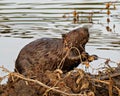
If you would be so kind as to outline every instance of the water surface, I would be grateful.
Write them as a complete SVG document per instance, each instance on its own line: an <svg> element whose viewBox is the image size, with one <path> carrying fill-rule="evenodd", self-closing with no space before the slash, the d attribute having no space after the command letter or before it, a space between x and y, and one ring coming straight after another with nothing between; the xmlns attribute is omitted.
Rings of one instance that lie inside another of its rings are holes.
<svg viewBox="0 0 120 96"><path fill-rule="evenodd" d="M75 28L80 27L86 26L89 28L90 34L90 39L86 47L87 52L91 54L96 54L101 57L105 58L109 58L113 60L113 61L120 62L120 9L120 1L118 0L111 0L112 4L110 8L110 12L111 12L110 16L106 15L107 9L104 8L107 6L105 6L108 1L109 0L21 0L0 0L0 65L3 65L12 71L13 71L14 67L14 63L21 48L28 43L38 38L47 37L53 38L53 37L57 38L61 38L61 34L66 33ZM75 11L76 10L79 14L79 22L76 24L73 23L73 11ZM103 60L98 60L90 64L96 68L97 68L100 63L105 61ZM91 12L93 12L92 23L87 22L89 21L88 17L89 17ZM111 29L111 31L106 31L106 26L109 26ZM110 19L110 23L108 25L107 21L107 17L108 18ZM114 5L115 3L116 10L114 10ZM63 15L66 15L66 18L63 18ZM111 64L115 67L117 65Z"/></svg>

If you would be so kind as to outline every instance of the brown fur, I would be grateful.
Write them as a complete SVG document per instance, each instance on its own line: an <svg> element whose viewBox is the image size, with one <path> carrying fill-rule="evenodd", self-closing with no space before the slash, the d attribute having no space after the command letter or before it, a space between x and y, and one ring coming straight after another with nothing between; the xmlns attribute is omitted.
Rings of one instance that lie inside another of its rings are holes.
<svg viewBox="0 0 120 96"><path fill-rule="evenodd" d="M54 38L44 38L36 40L30 43L23 48L20 52L17 59L15 64L15 68L16 68L18 72L22 74L28 71L32 70L32 68L38 66L40 70L44 72L45 70L49 70L53 71L53 70L57 69L61 62L61 61L65 56L67 52L71 47L76 47L82 54L85 50L85 45L88 41L89 37L88 29L84 28L80 28L73 30L66 34L62 35L63 37L62 39ZM69 57L68 55L63 63L62 61L63 66L62 69L64 71L69 71L76 67L80 64L80 59L74 60L73 60L67 57ZM76 50L72 49L70 53L71 56L77 56L78 54L78 52Z"/></svg>

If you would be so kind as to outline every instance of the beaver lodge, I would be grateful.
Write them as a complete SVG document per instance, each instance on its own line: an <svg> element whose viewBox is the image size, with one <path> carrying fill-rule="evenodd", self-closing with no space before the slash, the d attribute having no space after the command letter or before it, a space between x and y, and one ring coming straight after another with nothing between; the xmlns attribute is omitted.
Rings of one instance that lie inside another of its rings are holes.
<svg viewBox="0 0 120 96"><path fill-rule="evenodd" d="M89 54L85 52L85 44L88 42L89 38L89 34L88 29L84 28L79 28L74 30L73 30L68 33L63 35L63 38L57 39L57 40L52 38L50 39L45 38L34 41L24 47L21 51L16 61L15 68L15 72L11 72L7 69L2 66L0 68L3 71L7 73L7 75L3 77L0 77L1 82L4 78L8 78L8 80L6 84L1 84L0 87L0 96L120 96L120 63L115 62L109 59L103 58L106 61L104 63L106 66L103 70L98 72L98 74L94 75L90 73L88 73L82 69L76 67L80 64L82 64L88 68L90 67L90 64L88 64L94 60L98 59L101 57L94 55L89 55ZM118 64L116 68L111 67L109 64L110 62Z"/></svg>

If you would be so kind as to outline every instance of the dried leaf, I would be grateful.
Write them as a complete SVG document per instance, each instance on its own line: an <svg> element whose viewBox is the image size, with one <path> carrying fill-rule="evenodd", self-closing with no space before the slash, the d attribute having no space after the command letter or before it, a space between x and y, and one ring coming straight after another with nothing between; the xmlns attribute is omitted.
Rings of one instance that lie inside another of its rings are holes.
<svg viewBox="0 0 120 96"><path fill-rule="evenodd" d="M106 26L106 30L110 32L113 30L108 26Z"/></svg>
<svg viewBox="0 0 120 96"><path fill-rule="evenodd" d="M73 12L73 16L76 17L77 15L77 13L75 9Z"/></svg>
<svg viewBox="0 0 120 96"><path fill-rule="evenodd" d="M111 22L110 21L109 17L108 19L107 17L107 23Z"/></svg>
<svg viewBox="0 0 120 96"><path fill-rule="evenodd" d="M79 15L78 13L76 19L77 17L77 21L79 21Z"/></svg>
<svg viewBox="0 0 120 96"><path fill-rule="evenodd" d="M108 3L110 2L106 3L106 8L107 10L110 6L110 3Z"/></svg>
<svg viewBox="0 0 120 96"><path fill-rule="evenodd" d="M109 31L110 29L110 27L108 26L106 26L106 30Z"/></svg>
<svg viewBox="0 0 120 96"><path fill-rule="evenodd" d="M109 9L107 11L107 15L110 15L111 13Z"/></svg>
<svg viewBox="0 0 120 96"><path fill-rule="evenodd" d="M78 18L74 17L73 22L75 24L77 24L77 19Z"/></svg>
<svg viewBox="0 0 120 96"><path fill-rule="evenodd" d="M84 64L86 67L87 68L91 67L90 66L89 62L85 61L87 62L84 62Z"/></svg>

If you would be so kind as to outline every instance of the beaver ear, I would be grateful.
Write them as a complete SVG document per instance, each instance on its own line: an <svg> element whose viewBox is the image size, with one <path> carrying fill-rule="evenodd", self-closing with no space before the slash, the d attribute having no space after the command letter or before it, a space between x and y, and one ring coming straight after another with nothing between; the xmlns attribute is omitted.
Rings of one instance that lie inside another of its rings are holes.
<svg viewBox="0 0 120 96"><path fill-rule="evenodd" d="M63 39L66 38L66 34L62 34L62 37Z"/></svg>

